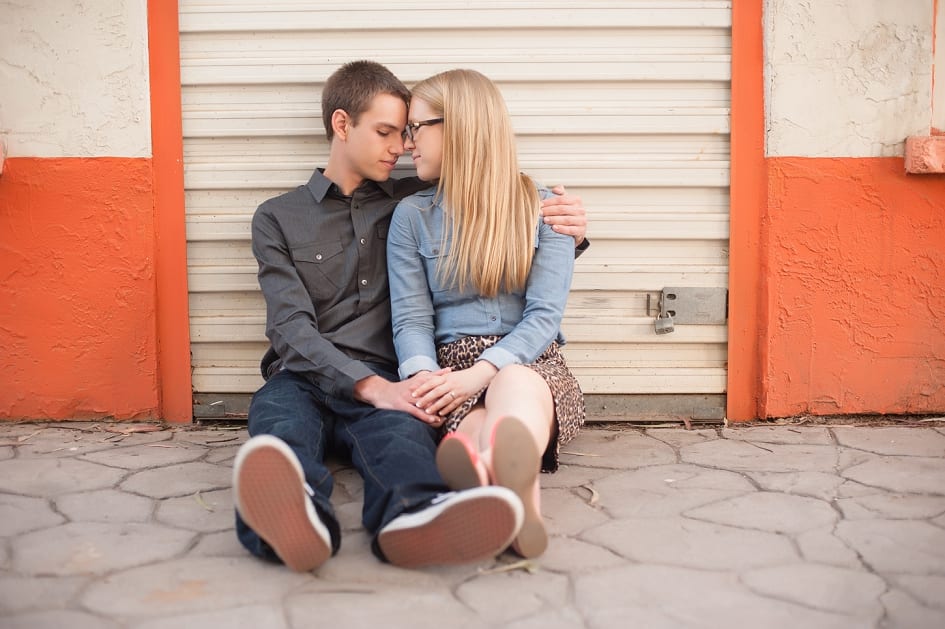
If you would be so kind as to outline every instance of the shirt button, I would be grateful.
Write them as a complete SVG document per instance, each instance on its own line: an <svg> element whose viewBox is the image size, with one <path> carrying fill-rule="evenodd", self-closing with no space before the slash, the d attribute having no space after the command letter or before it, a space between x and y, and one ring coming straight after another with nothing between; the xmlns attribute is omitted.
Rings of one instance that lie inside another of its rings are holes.
<svg viewBox="0 0 945 629"><path fill-rule="evenodd" d="M367 284L368 283L366 279L362 279L361 282L361 284L362 286L366 286Z"/></svg>
<svg viewBox="0 0 945 629"><path fill-rule="evenodd" d="M318 260L322 260L323 257L322 254L316 254L315 259Z"/></svg>
<svg viewBox="0 0 945 629"><path fill-rule="evenodd" d="M360 244L363 245L367 244L366 243L366 239L362 238L360 240Z"/></svg>
<svg viewBox="0 0 945 629"><path fill-rule="evenodd" d="M490 317L490 320L494 322L495 320L496 322L496 315L495 317L494 315Z"/></svg>

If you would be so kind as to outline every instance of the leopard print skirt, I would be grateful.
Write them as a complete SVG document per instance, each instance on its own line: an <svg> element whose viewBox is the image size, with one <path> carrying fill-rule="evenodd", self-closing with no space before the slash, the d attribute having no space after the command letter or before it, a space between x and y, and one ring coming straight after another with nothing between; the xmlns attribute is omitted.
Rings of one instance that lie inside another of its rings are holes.
<svg viewBox="0 0 945 629"><path fill-rule="evenodd" d="M558 469L558 459L561 446L573 439L585 422L585 405L583 395L578 382L568 367L557 343L553 342L534 362L526 365L540 375L549 386L554 400L556 426L551 441L542 458L542 471L553 472ZM438 362L441 367L451 367L456 370L470 368L482 352L500 340L502 336L469 336L438 346L437 351ZM443 434L455 431L462 420L483 397L487 386L468 399L448 416L443 428Z"/></svg>

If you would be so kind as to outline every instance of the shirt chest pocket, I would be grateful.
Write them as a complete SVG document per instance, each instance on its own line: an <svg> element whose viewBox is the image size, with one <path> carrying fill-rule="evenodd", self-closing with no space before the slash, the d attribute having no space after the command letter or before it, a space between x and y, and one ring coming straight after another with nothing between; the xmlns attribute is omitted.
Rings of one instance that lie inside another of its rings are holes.
<svg viewBox="0 0 945 629"><path fill-rule="evenodd" d="M291 249L291 254L298 272L303 282L312 294L323 298L331 296L343 282L344 272L344 262L343 249L340 241L325 241L296 246Z"/></svg>
<svg viewBox="0 0 945 629"><path fill-rule="evenodd" d="M443 255L442 244L439 242L421 241L418 248L421 259L427 279L428 285L433 293L441 292L447 289L438 276L437 268Z"/></svg>

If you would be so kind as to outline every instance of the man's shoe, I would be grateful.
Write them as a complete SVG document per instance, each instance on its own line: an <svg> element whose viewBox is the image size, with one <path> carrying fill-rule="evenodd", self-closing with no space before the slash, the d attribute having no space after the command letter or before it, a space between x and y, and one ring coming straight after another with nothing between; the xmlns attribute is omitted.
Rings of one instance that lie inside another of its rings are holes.
<svg viewBox="0 0 945 629"><path fill-rule="evenodd" d="M503 552L515 538L521 528L524 516L522 503L513 491L503 487L487 486L442 494L421 510L400 515L382 528L378 535L378 544L383 554L390 563L401 567L414 568L435 565L454 565L490 559Z"/></svg>
<svg viewBox="0 0 945 629"><path fill-rule="evenodd" d="M234 465L233 489L235 506L243 521L270 546L284 563L294 571L305 572L317 568L331 556L330 532L320 519L309 496L311 490L305 482L303 471L297 457L285 442L271 435L260 435L250 439L239 449Z"/></svg>

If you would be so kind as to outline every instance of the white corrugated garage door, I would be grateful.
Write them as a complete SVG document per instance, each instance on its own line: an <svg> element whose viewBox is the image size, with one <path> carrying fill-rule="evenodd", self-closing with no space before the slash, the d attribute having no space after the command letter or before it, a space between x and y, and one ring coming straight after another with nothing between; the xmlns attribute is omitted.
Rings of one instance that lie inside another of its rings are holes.
<svg viewBox="0 0 945 629"><path fill-rule="evenodd" d="M726 325L677 325L674 333L657 336L647 297L655 304L662 287L726 287L728 271L728 207L731 1L656 0L632 2L515 1L511 2L412 2L180 1L182 94L189 277L194 390L198 401L253 392L261 383L257 364L265 349L264 310L249 241L251 215L260 202L304 182L327 158L319 107L321 84L343 62L367 57L384 63L408 84L447 68L475 67L500 83L514 118L523 169L546 184L563 183L582 197L590 213L592 248L578 262L564 327L567 356L587 393L590 417L651 408L640 399L658 399L661 412L686 411L693 403L721 406L726 382Z"/></svg>

